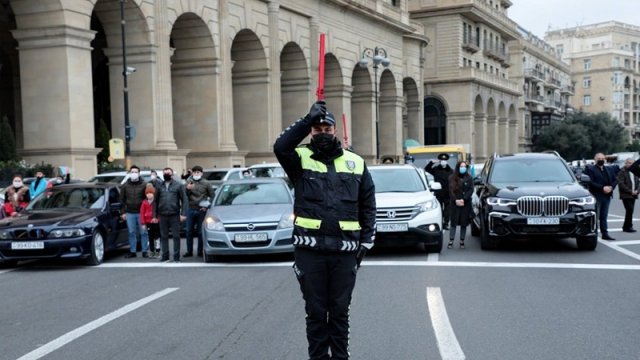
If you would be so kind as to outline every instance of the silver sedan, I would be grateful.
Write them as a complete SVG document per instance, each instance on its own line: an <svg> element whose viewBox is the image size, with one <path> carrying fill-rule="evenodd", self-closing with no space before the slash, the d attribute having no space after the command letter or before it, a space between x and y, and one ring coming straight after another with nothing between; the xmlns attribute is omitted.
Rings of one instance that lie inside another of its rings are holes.
<svg viewBox="0 0 640 360"><path fill-rule="evenodd" d="M261 254L293 252L292 237L294 216L293 211L293 196L286 183L282 178L252 178L248 179L227 181L217 190L213 203L206 216L202 228L204 243L204 261L209 262L214 261L214 256L225 255Z"/></svg>

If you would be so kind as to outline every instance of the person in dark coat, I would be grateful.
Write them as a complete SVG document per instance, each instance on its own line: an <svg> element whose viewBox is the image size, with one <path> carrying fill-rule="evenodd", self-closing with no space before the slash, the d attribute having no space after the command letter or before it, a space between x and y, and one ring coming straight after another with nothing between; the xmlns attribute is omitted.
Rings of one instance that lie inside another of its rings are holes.
<svg viewBox="0 0 640 360"><path fill-rule="evenodd" d="M610 203L613 192L618 183L615 169L610 166L605 166L605 155L602 153L597 153L594 157L595 165L588 165L583 173L590 177L589 190L596 200L596 205L602 239L607 240L616 240L609 235L607 220Z"/></svg>
<svg viewBox="0 0 640 360"><path fill-rule="evenodd" d="M451 227L449 231L449 236L448 249L453 248L456 232L456 227L460 225L460 248L465 249L464 241L466 233L466 229L469 224L471 211L473 190L474 191L472 178L468 169L467 163L463 161L458 163L454 172L448 179L451 211Z"/></svg>
<svg viewBox="0 0 640 360"><path fill-rule="evenodd" d="M450 208L449 186L448 184L449 178L453 172L452 168L448 165L449 155L445 153L438 154L438 159L433 159L425 166L425 171L433 175L435 181L441 184L442 190L434 191L434 194L438 200L441 206L443 218L443 227L445 230L449 228Z"/></svg>
<svg viewBox="0 0 640 360"><path fill-rule="evenodd" d="M629 171L629 169L635 161L631 158L627 158L625 161L624 166L617 174L617 179L619 186L619 195L625 209L625 219L622 228L623 232L627 232L631 233L636 232L632 223L635 202L638 197L640 186L640 181L638 177Z"/></svg>

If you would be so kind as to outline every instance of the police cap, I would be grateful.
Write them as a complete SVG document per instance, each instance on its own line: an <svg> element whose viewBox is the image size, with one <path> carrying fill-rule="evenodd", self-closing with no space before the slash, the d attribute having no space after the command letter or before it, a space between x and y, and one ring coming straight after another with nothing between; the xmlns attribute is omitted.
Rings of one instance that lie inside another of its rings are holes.
<svg viewBox="0 0 640 360"><path fill-rule="evenodd" d="M446 153L442 153L438 155L438 159L441 160L449 160L449 155Z"/></svg>

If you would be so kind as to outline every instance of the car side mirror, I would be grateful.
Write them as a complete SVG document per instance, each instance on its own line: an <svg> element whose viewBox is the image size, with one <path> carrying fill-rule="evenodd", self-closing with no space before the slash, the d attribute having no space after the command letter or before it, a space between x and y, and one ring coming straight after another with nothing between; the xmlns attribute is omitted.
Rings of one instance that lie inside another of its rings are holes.
<svg viewBox="0 0 640 360"><path fill-rule="evenodd" d="M432 182L430 185L431 190L442 190L442 185L438 182Z"/></svg>
<svg viewBox="0 0 640 360"><path fill-rule="evenodd" d="M484 180L482 176L483 175L479 175L474 178L473 179L473 184L476 185L482 185Z"/></svg>
<svg viewBox="0 0 640 360"><path fill-rule="evenodd" d="M208 200L204 200L200 201L199 204L198 204L200 208L207 208L207 209L211 206L211 202Z"/></svg>

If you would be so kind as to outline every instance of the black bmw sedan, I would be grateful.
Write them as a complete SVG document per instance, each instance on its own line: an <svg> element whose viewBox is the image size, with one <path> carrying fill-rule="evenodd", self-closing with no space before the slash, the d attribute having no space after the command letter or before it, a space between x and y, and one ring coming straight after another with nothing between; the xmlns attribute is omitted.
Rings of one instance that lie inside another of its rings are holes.
<svg viewBox="0 0 640 360"><path fill-rule="evenodd" d="M0 220L0 263L5 266L15 266L19 260L52 258L75 259L84 259L88 265L97 265L102 263L106 251L128 244L127 223L120 218L119 190L116 184L95 184L81 183L56 186L39 195L17 216Z"/></svg>

